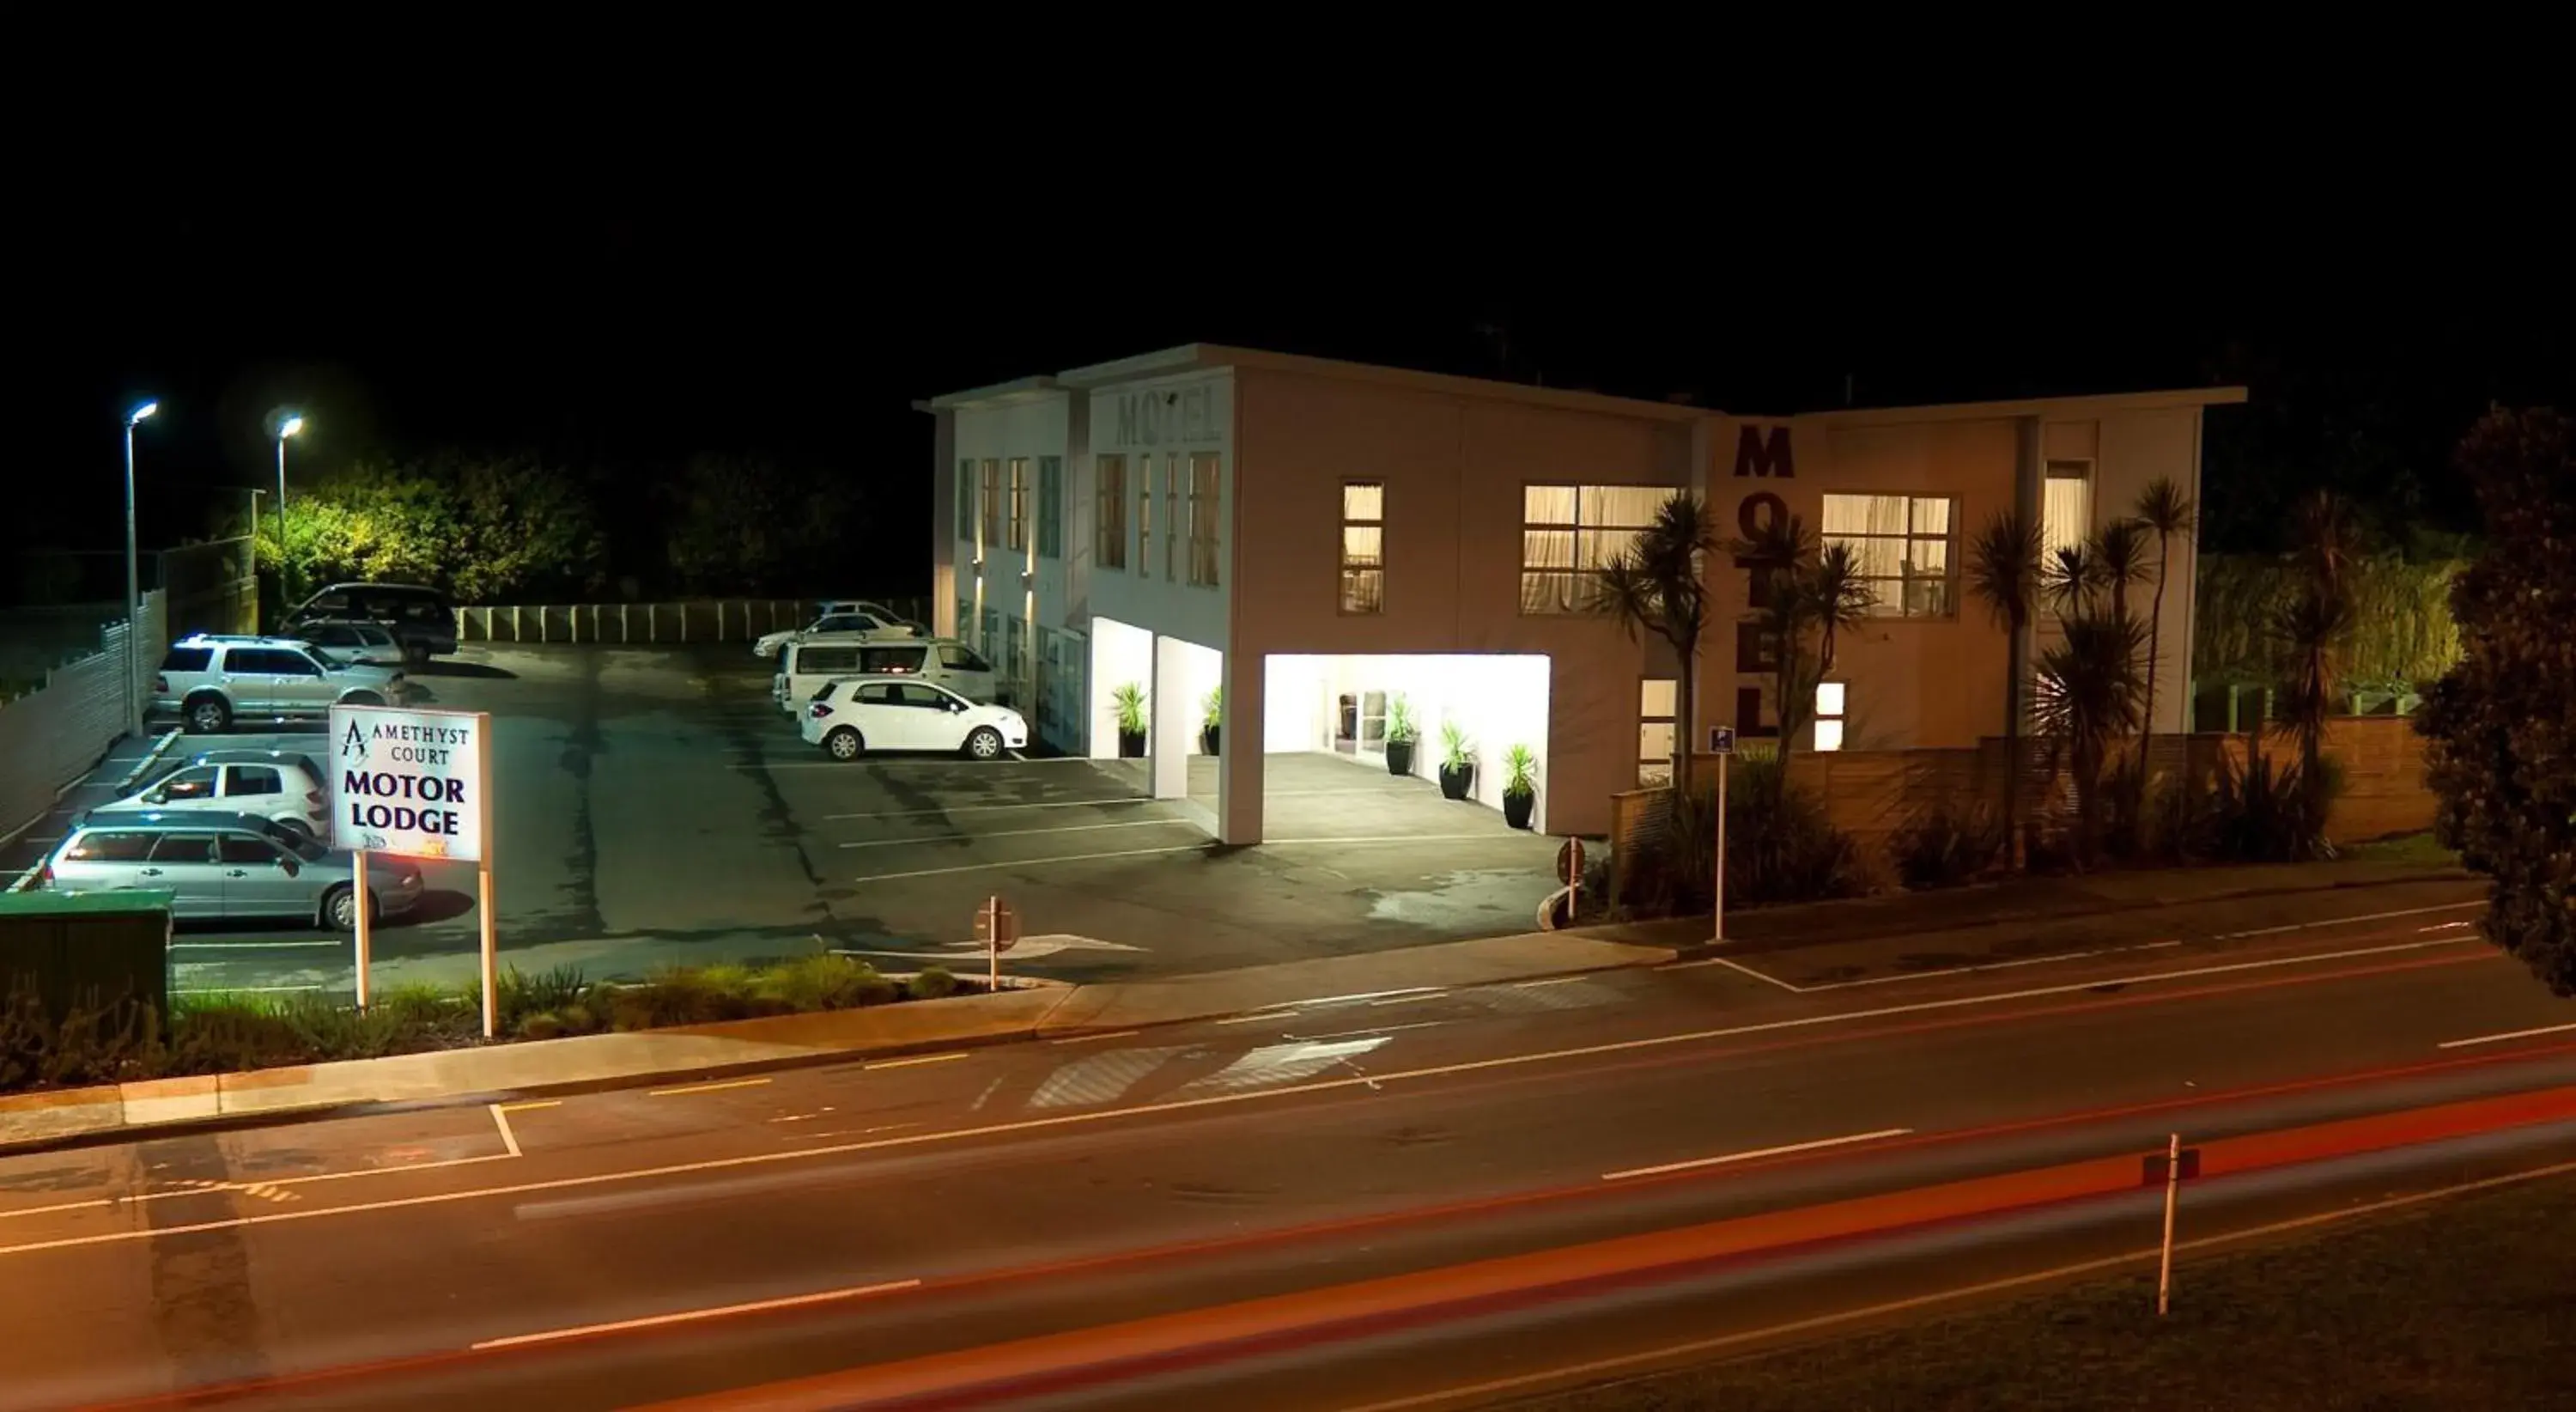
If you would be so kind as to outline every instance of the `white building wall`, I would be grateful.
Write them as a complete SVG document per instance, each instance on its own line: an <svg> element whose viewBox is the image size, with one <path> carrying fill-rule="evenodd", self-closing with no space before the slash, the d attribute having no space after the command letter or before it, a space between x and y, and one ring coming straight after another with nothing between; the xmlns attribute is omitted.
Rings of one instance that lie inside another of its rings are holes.
<svg viewBox="0 0 2576 1412"><path fill-rule="evenodd" d="M2141 494L2156 478L2169 476L2197 505L2203 412L2196 407L2106 413L2100 420L2094 518L2096 526L2134 514ZM2158 660L2151 732L2176 733L2188 730L2189 664L2195 605L2196 537L2180 535L2172 545L2156 647ZM2131 589L2131 609L2142 621L2153 613L2155 581Z"/></svg>

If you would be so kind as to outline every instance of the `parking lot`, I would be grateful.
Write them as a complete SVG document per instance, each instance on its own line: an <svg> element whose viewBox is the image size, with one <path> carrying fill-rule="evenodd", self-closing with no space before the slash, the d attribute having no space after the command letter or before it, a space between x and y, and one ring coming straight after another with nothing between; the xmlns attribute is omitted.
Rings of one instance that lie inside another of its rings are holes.
<svg viewBox="0 0 2576 1412"><path fill-rule="evenodd" d="M1525 930L1552 880L1553 840L1507 830L1493 810L1441 799L1435 786L1326 756L1272 756L1265 844L1234 850L1215 845L1178 804L1145 799L1143 762L890 756L836 764L805 744L768 695L769 668L739 643L683 651L608 647L476 647L417 673L436 706L493 713L497 932L507 961L530 970L571 963L593 976L634 976L663 963L750 960L834 947L900 970L968 947L976 904L998 893L1019 913L1024 939L1009 968L1071 979L1210 969ZM349 942L317 930L243 924L181 934L183 988L346 988ZM430 862L423 909L376 930L377 982L470 979L477 923L471 865ZM322 731L237 730L219 743L324 752ZM35 828L0 866L22 868L63 828L61 816ZM1213 804L1214 760L1193 761L1192 792ZM113 791L84 786L66 797L66 812L103 803ZM133 765L130 743L99 774L111 782ZM176 761L208 737L183 737L165 758Z"/></svg>

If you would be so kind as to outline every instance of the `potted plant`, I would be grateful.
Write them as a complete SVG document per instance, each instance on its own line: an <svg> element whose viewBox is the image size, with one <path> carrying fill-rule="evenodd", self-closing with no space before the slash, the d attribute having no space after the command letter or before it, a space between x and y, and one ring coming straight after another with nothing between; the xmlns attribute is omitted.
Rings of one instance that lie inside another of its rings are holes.
<svg viewBox="0 0 2576 1412"><path fill-rule="evenodd" d="M1408 699L1403 694L1396 694L1389 702L1384 742L1388 771L1394 776L1409 776L1412 772L1413 749L1418 736L1418 727L1412 717Z"/></svg>
<svg viewBox="0 0 2576 1412"><path fill-rule="evenodd" d="M1119 758L1142 758L1146 752L1148 721L1144 688L1133 682L1117 686L1113 693L1113 705L1117 720Z"/></svg>
<svg viewBox="0 0 2576 1412"><path fill-rule="evenodd" d="M1442 729L1443 756L1438 772L1439 785L1445 798L1452 800L1464 800L1468 798L1472 783L1474 770L1470 741L1466 733L1456 722L1443 720Z"/></svg>
<svg viewBox="0 0 2576 1412"><path fill-rule="evenodd" d="M1203 702L1203 725L1201 735L1202 753L1213 756L1219 753L1222 713L1221 702L1222 688L1209 691Z"/></svg>
<svg viewBox="0 0 2576 1412"><path fill-rule="evenodd" d="M1508 750L1504 763L1508 774L1502 797L1504 813L1508 827L1518 829L1530 828L1536 797L1536 756L1526 745L1516 744Z"/></svg>

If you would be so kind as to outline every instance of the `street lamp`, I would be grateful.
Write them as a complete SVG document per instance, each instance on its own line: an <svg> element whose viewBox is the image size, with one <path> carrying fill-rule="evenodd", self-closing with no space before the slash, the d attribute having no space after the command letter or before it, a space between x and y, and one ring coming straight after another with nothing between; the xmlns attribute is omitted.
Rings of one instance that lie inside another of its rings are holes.
<svg viewBox="0 0 2576 1412"><path fill-rule="evenodd" d="M276 430L277 466L276 514L280 546L278 557L281 598L290 597L292 593L287 581L288 559L286 548L286 484L285 475L287 439L300 433L304 425L302 415L289 412L283 416ZM281 603L281 611L292 605Z"/></svg>
<svg viewBox="0 0 2576 1412"><path fill-rule="evenodd" d="M139 574L136 519L134 427L157 412L157 401L145 401L128 412L124 429L125 473L125 537L127 593L126 682L127 721L130 733L140 736L143 725L139 688Z"/></svg>

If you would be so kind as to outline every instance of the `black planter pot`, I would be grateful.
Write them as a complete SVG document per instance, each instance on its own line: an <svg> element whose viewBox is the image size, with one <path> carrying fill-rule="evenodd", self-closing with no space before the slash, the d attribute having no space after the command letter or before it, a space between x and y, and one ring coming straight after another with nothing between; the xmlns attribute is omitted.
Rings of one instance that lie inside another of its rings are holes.
<svg viewBox="0 0 2576 1412"><path fill-rule="evenodd" d="M1387 740L1385 744L1387 767L1391 775L1407 776L1412 773L1414 742Z"/></svg>
<svg viewBox="0 0 2576 1412"><path fill-rule="evenodd" d="M1455 801L1462 801L1468 798L1474 775L1474 768L1472 764L1452 768L1444 763L1438 771L1438 779L1441 791L1445 798Z"/></svg>
<svg viewBox="0 0 2576 1412"><path fill-rule="evenodd" d="M1119 757L1123 759L1143 758L1146 753L1147 737L1145 733L1130 733L1121 729L1118 734L1118 747Z"/></svg>
<svg viewBox="0 0 2576 1412"><path fill-rule="evenodd" d="M1503 811L1508 827L1525 830L1530 827L1535 803L1535 791L1528 793L1517 794L1507 793L1503 796Z"/></svg>
<svg viewBox="0 0 2576 1412"><path fill-rule="evenodd" d="M1219 754L1220 737L1221 727L1214 725L1203 726L1201 737L1201 753L1212 756Z"/></svg>

